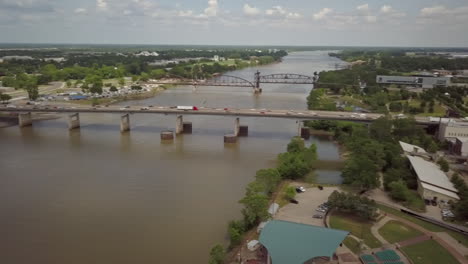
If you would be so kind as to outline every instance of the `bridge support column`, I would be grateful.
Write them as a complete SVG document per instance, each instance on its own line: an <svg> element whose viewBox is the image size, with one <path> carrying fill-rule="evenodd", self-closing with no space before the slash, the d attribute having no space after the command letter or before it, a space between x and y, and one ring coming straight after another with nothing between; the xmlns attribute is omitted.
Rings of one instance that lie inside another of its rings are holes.
<svg viewBox="0 0 468 264"><path fill-rule="evenodd" d="M186 134L192 134L192 122L183 122L183 133Z"/></svg>
<svg viewBox="0 0 468 264"><path fill-rule="evenodd" d="M79 113L75 113L68 116L68 129L70 130L81 127L80 126L80 122Z"/></svg>
<svg viewBox="0 0 468 264"><path fill-rule="evenodd" d="M130 130L130 123L129 114L124 114L126 115L122 115L121 118L120 126L120 130L122 133Z"/></svg>
<svg viewBox="0 0 468 264"><path fill-rule="evenodd" d="M32 117L30 112L26 113L19 113L18 115L19 127L31 126L32 124Z"/></svg>
<svg viewBox="0 0 468 264"><path fill-rule="evenodd" d="M258 94L262 93L262 89L260 88L254 88L254 94Z"/></svg>
<svg viewBox="0 0 468 264"><path fill-rule="evenodd" d="M224 143L236 143L237 141L237 136L233 134L228 134L230 135L225 135L224 138Z"/></svg>
<svg viewBox="0 0 468 264"><path fill-rule="evenodd" d="M184 116L181 115L177 116L176 123L176 134L180 134L184 132L183 117Z"/></svg>
<svg viewBox="0 0 468 264"><path fill-rule="evenodd" d="M174 133L171 131L162 131L160 135L161 141L172 141L174 138Z"/></svg>
<svg viewBox="0 0 468 264"><path fill-rule="evenodd" d="M248 126L244 125L241 125L239 128L239 132L238 136L240 137L244 137L248 136Z"/></svg>
<svg viewBox="0 0 468 264"><path fill-rule="evenodd" d="M239 135L240 125L240 119L238 118L235 119L234 130L234 136L238 137L237 136Z"/></svg>
<svg viewBox="0 0 468 264"><path fill-rule="evenodd" d="M297 136L305 139L309 139L310 137L310 129L306 127L303 127L303 122L301 121L299 122L298 123L298 132Z"/></svg>

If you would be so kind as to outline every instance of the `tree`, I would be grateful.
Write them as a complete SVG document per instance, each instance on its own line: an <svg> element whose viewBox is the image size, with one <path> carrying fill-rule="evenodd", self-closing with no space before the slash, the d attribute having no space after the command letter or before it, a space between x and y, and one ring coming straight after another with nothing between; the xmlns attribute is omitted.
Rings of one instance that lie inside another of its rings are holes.
<svg viewBox="0 0 468 264"><path fill-rule="evenodd" d="M148 73L144 72L142 72L139 79L144 82L145 82L149 80L149 76Z"/></svg>
<svg viewBox="0 0 468 264"><path fill-rule="evenodd" d="M284 197L286 200L290 200L294 198L296 194L296 191L294 187L292 186L290 186L285 189Z"/></svg>
<svg viewBox="0 0 468 264"><path fill-rule="evenodd" d="M449 170L449 165L447 161L443 158L440 158L437 163L439 164L441 170L445 172L448 172Z"/></svg>
<svg viewBox="0 0 468 264"><path fill-rule="evenodd" d="M248 185L245 197L239 201L239 202L245 206L242 210L244 217L245 224L249 227L252 227L260 221L266 220L269 216L268 211L268 202L269 204L268 198L264 192L263 187L259 183L253 182Z"/></svg>
<svg viewBox="0 0 468 264"><path fill-rule="evenodd" d="M123 78L119 78L118 83L122 88L125 84L125 79Z"/></svg>
<svg viewBox="0 0 468 264"><path fill-rule="evenodd" d="M166 74L166 71L163 69L154 69L156 70L152 70L150 73L151 78L155 79L159 79L163 78Z"/></svg>
<svg viewBox="0 0 468 264"><path fill-rule="evenodd" d="M3 102L9 102L7 101L11 100L12 97L8 94L6 94L0 93L0 100Z"/></svg>
<svg viewBox="0 0 468 264"><path fill-rule="evenodd" d="M370 135L375 139L379 141L385 141L393 139L391 133L392 129L392 121L387 117L380 117L371 124L370 129Z"/></svg>
<svg viewBox="0 0 468 264"><path fill-rule="evenodd" d="M228 232L230 240L230 246L232 247L237 245L241 243L243 233L245 232L245 227L243 222L242 221L238 221L232 220L234 221L230 221L228 225Z"/></svg>
<svg viewBox="0 0 468 264"><path fill-rule="evenodd" d="M278 171L277 169L260 169L262 170L258 170L255 177L256 177L256 182L258 182L264 186L264 189L266 193L270 195L275 189L281 180L281 176Z"/></svg>
<svg viewBox="0 0 468 264"><path fill-rule="evenodd" d="M302 152L305 148L304 140L302 138L298 137L294 137L287 146L287 152L297 153Z"/></svg>
<svg viewBox="0 0 468 264"><path fill-rule="evenodd" d="M73 85L72 84L71 80L67 80L66 83L67 88L69 88Z"/></svg>
<svg viewBox="0 0 468 264"><path fill-rule="evenodd" d="M377 166L375 166L374 162L367 157L360 155L356 155L347 162L344 169L342 174L344 179L344 184L349 184L360 187L366 189L372 189L377 187L379 183L377 171Z"/></svg>
<svg viewBox="0 0 468 264"><path fill-rule="evenodd" d="M301 178L310 171L310 165L303 159L303 155L300 153L295 153L287 152L285 153L279 154L278 158L279 162L278 166L278 170L282 177L286 179L297 179Z"/></svg>
<svg viewBox="0 0 468 264"><path fill-rule="evenodd" d="M211 249L210 253L209 264L222 264L224 260L225 255L225 251L223 247L219 244L217 244Z"/></svg>
<svg viewBox="0 0 468 264"><path fill-rule="evenodd" d="M117 92L118 90L115 86L111 86L109 90L112 92Z"/></svg>
<svg viewBox="0 0 468 264"><path fill-rule="evenodd" d="M407 201L409 197L409 190L406 184L403 180L400 179L389 184L390 194L391 197L396 200L401 201Z"/></svg>

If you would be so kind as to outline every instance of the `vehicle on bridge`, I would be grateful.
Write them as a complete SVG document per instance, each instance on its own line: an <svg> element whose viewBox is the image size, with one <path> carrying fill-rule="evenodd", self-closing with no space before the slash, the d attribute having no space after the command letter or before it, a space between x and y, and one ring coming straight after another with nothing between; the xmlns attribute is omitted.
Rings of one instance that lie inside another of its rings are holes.
<svg viewBox="0 0 468 264"><path fill-rule="evenodd" d="M197 110L199 109L195 106L177 106L176 109L179 110L185 110L183 111L192 110Z"/></svg>

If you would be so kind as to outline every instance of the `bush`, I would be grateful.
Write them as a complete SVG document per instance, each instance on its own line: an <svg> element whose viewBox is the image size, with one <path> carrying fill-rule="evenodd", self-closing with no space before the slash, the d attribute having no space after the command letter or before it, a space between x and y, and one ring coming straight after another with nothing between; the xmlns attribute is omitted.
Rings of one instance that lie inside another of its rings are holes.
<svg viewBox="0 0 468 264"><path fill-rule="evenodd" d="M118 90L115 86L111 86L109 90L112 92L117 92Z"/></svg>
<svg viewBox="0 0 468 264"><path fill-rule="evenodd" d="M409 194L410 196L409 190L406 184L402 179L392 182L388 185L390 190L390 196L394 199L398 201L406 201L410 199Z"/></svg>
<svg viewBox="0 0 468 264"><path fill-rule="evenodd" d="M233 246L239 245L242 239L242 235L244 234L245 230L245 225L243 221L238 221L232 220L234 221L230 221L228 225L228 230L230 241L230 247L235 247Z"/></svg>
<svg viewBox="0 0 468 264"><path fill-rule="evenodd" d="M287 200L295 199L293 198L296 196L296 192L295 187L291 186L290 186L286 188L284 192L284 198Z"/></svg>
<svg viewBox="0 0 468 264"><path fill-rule="evenodd" d="M443 158L440 158L437 163L439 164L441 170L445 172L448 172L449 170L449 165L447 161Z"/></svg>
<svg viewBox="0 0 468 264"><path fill-rule="evenodd" d="M335 191L328 197L329 206L338 210L349 213L354 214L366 219L374 219L377 215L377 206L375 201L368 199L368 198L342 192Z"/></svg>
<svg viewBox="0 0 468 264"><path fill-rule="evenodd" d="M222 264L224 260L225 256L225 251L223 247L221 245L217 244L211 249L210 253L209 264Z"/></svg>

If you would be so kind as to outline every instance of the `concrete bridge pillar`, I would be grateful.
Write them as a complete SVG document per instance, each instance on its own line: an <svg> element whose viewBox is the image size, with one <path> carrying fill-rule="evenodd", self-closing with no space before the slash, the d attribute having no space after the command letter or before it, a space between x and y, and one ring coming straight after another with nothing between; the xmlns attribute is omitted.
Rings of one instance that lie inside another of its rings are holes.
<svg viewBox="0 0 468 264"><path fill-rule="evenodd" d="M130 130L130 123L129 114L126 114L121 116L120 126L120 130L121 132L125 132Z"/></svg>
<svg viewBox="0 0 468 264"><path fill-rule="evenodd" d="M310 137L310 129L307 127L303 127L303 123L304 122L300 121L298 123L298 132L297 136L305 139L309 139Z"/></svg>
<svg viewBox="0 0 468 264"><path fill-rule="evenodd" d="M160 135L161 141L165 142L172 141L174 138L174 133L171 131L162 131Z"/></svg>
<svg viewBox="0 0 468 264"><path fill-rule="evenodd" d="M235 121L234 131L234 135L237 137L239 135L240 125L240 118L236 118Z"/></svg>
<svg viewBox="0 0 468 264"><path fill-rule="evenodd" d="M80 122L79 113L75 113L68 116L68 126L69 130L70 130L81 127L80 126Z"/></svg>
<svg viewBox="0 0 468 264"><path fill-rule="evenodd" d="M183 122L183 133L186 134L192 134L192 122Z"/></svg>
<svg viewBox="0 0 468 264"><path fill-rule="evenodd" d="M183 117L184 116L181 115L177 116L176 123L176 134L180 134L184 132Z"/></svg>
<svg viewBox="0 0 468 264"><path fill-rule="evenodd" d="M19 113L18 116L19 123L19 127L31 126L32 124L32 117L30 112L26 113Z"/></svg>

